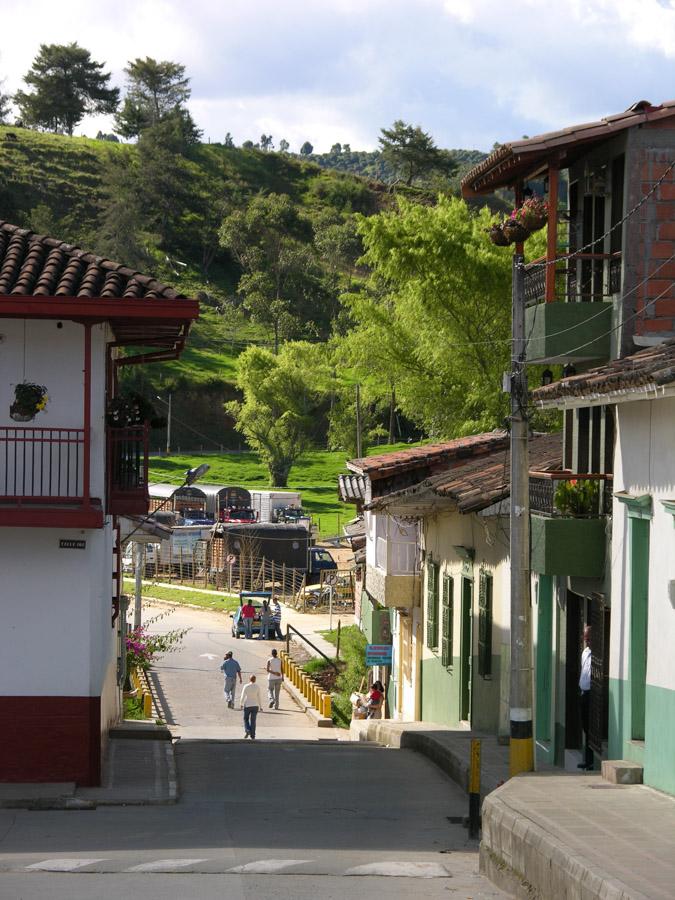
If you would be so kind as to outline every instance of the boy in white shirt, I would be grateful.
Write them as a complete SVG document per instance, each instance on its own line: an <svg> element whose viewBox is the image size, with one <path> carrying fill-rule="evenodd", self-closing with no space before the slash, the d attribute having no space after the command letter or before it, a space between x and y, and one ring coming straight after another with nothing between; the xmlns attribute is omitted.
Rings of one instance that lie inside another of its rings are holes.
<svg viewBox="0 0 675 900"><path fill-rule="evenodd" d="M242 690L240 698L240 707L243 708L244 724L245 731L244 738L249 737L255 741L256 723L257 715L262 703L260 693L260 689L256 682L256 675L251 675L249 681Z"/></svg>
<svg viewBox="0 0 675 900"><path fill-rule="evenodd" d="M271 657L267 660L266 670L268 673L268 686L269 708L279 709L279 702L280 690L283 679L282 668L282 663L278 656L277 650L273 648Z"/></svg>

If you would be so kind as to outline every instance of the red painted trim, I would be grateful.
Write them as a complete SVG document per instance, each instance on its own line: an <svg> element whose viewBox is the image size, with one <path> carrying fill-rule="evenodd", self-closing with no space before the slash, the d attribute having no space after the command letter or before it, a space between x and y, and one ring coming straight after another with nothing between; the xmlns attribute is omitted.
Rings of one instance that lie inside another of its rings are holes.
<svg viewBox="0 0 675 900"><path fill-rule="evenodd" d="M87 508L82 507L74 509L34 507L30 506L8 507L0 505L0 527L29 527L97 529L103 527L104 521L102 509L91 506Z"/></svg>
<svg viewBox="0 0 675 900"><path fill-rule="evenodd" d="M95 786L101 783L101 706L99 697L78 697L36 696L20 697L0 696L0 719L3 723L3 737L0 743L0 779L5 782L75 782L80 785Z"/></svg>
<svg viewBox="0 0 675 900"><path fill-rule="evenodd" d="M92 366L91 353L91 324L87 323L84 327L84 378L83 415L84 437L83 460L83 503L86 508L90 507L91 449L91 370Z"/></svg>
<svg viewBox="0 0 675 900"><path fill-rule="evenodd" d="M548 172L549 185L548 194L549 202L547 232L547 259L549 263L556 258L557 244L558 202L559 164L557 160L549 163ZM545 280L545 303L553 302L555 298L556 265L550 264L546 267Z"/></svg>
<svg viewBox="0 0 675 900"><path fill-rule="evenodd" d="M123 319L153 322L164 320L180 323L197 319L199 314L199 304L197 300L183 299L168 300L124 298L119 299L105 298L27 297L18 298L17 295L0 295L0 317L6 317L87 320L94 322L115 321Z"/></svg>

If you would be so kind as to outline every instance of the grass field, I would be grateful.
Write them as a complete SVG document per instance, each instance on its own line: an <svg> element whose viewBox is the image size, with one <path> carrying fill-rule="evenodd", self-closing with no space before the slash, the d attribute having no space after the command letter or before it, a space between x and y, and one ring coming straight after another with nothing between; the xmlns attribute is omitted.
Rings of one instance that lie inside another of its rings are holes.
<svg viewBox="0 0 675 900"><path fill-rule="evenodd" d="M142 596L154 599L196 605L207 609L227 611L234 611L238 606L238 598L224 595L218 596L212 593L189 589L165 587L144 581L141 591ZM129 595L133 595L135 587L133 580L125 578L123 582L123 591Z"/></svg>
<svg viewBox="0 0 675 900"><path fill-rule="evenodd" d="M340 502L338 498L338 475L346 471L346 455L341 451L317 451L305 453L291 470L288 489L301 492L303 507L311 513L322 537L327 537L342 533L342 526L356 514L354 506ZM185 471L206 461L212 467L202 481L227 485L237 485L252 489L264 489L269 488L267 470L254 452L234 453L189 455L179 455L164 457L151 457L150 462L150 481L180 484ZM403 448L411 445L398 444L371 448L369 455Z"/></svg>

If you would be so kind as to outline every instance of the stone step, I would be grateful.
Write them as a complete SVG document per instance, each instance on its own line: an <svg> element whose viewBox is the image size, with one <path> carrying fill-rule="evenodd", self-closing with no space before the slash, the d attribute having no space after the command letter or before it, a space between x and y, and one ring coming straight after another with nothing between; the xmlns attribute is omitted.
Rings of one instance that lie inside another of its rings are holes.
<svg viewBox="0 0 675 900"><path fill-rule="evenodd" d="M627 760L603 760L601 772L603 779L613 784L631 785L643 783L643 766Z"/></svg>

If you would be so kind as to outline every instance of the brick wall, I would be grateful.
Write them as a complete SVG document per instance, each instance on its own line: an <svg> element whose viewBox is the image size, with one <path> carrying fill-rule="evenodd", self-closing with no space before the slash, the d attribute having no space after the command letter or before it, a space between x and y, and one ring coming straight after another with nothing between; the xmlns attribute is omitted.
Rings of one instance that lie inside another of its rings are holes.
<svg viewBox="0 0 675 900"><path fill-rule="evenodd" d="M3 723L3 734L0 743L0 782L71 782L91 786L100 784L101 754L100 723L100 697L9 697L0 697L0 719Z"/></svg>
<svg viewBox="0 0 675 900"><path fill-rule="evenodd" d="M634 284L638 286L633 299L634 321L627 323L626 333L644 338L665 338L675 334L675 168L668 173L653 196L641 208L632 224L629 219L627 238L629 242L636 244L634 256ZM646 129L641 136L644 146L636 148L636 156L631 167L633 187L637 187L639 171L639 195L645 195L665 172L675 156L675 140L671 147L648 147L649 136L665 136L663 129ZM640 284L645 278L649 279L644 284Z"/></svg>

